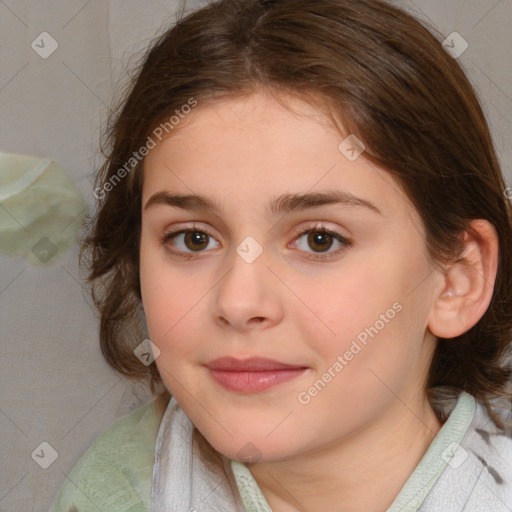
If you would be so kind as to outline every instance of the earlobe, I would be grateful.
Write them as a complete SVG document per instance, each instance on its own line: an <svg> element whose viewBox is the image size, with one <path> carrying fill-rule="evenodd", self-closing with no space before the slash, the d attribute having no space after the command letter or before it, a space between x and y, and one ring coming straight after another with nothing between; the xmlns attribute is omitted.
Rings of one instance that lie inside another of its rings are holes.
<svg viewBox="0 0 512 512"><path fill-rule="evenodd" d="M492 298L498 263L498 238L494 226L486 220L480 219L473 221L463 235L465 248L460 260L446 266L442 272L442 286L434 298L428 325L430 331L436 336L444 338L454 338L468 331L481 319L488 307Z"/></svg>

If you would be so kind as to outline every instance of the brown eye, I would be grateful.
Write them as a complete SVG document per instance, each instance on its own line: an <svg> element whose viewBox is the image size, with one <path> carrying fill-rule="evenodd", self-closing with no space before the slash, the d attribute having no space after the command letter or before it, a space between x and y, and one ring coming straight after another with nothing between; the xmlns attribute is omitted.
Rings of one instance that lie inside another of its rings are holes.
<svg viewBox="0 0 512 512"><path fill-rule="evenodd" d="M308 242L309 246L313 249L317 249L319 252L323 252L329 249L332 245L333 241L333 237L330 233L323 231L310 231L308 237Z"/></svg>
<svg viewBox="0 0 512 512"><path fill-rule="evenodd" d="M182 253L187 254L203 252L207 249L211 241L215 240L209 233L195 229L184 229L166 234L161 241L170 250L175 253ZM219 245L217 242L217 248Z"/></svg>
<svg viewBox="0 0 512 512"><path fill-rule="evenodd" d="M189 231L185 233L184 242L187 248L194 250L200 250L205 248L208 244L208 239L209 235L205 233L197 231Z"/></svg>
<svg viewBox="0 0 512 512"><path fill-rule="evenodd" d="M320 260L338 256L344 251L352 246L352 242L336 232L320 227L313 228L302 231L294 243L302 252L306 253L305 257L312 260ZM335 250L329 250L334 247Z"/></svg>

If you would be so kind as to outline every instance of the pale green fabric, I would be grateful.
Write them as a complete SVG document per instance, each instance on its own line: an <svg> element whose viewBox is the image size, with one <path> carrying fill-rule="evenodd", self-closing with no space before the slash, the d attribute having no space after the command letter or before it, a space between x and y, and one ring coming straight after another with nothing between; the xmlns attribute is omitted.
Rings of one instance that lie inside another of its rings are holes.
<svg viewBox="0 0 512 512"><path fill-rule="evenodd" d="M119 420L101 434L73 469L56 498L52 512L149 512L153 468L155 457L155 449L161 418L157 413L153 401ZM467 432L475 413L475 400L470 394L462 393L447 420L420 462L387 512L402 510L416 510L445 468L447 458L442 454L451 443L460 441ZM246 465L237 461L230 462L246 512L272 512L270 507ZM406 502L408 507L402 508Z"/></svg>
<svg viewBox="0 0 512 512"><path fill-rule="evenodd" d="M55 264L76 242L76 233L81 227L87 211L87 206L84 198L62 167L50 159L43 159L31 156L0 153L0 252L13 257L26 257L29 262L36 266L47 266Z"/></svg>
<svg viewBox="0 0 512 512"><path fill-rule="evenodd" d="M464 391L459 397L455 406L448 418L409 478L387 512L401 512L408 509L415 510L421 505L448 464L450 445L460 445L474 418L476 411L476 403L474 397Z"/></svg>
<svg viewBox="0 0 512 512"><path fill-rule="evenodd" d="M150 494L155 451L155 445L161 418L156 412L154 400L120 419L102 433L77 463L64 483L55 499L51 512L148 512L150 508Z"/></svg>

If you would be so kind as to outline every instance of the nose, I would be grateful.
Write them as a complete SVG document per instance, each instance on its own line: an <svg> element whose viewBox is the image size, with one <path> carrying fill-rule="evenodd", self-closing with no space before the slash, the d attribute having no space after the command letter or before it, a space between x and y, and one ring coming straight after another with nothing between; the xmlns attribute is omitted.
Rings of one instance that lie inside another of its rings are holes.
<svg viewBox="0 0 512 512"><path fill-rule="evenodd" d="M223 328L230 327L239 331L244 331L259 328L268 328L280 322L283 315L283 308L280 293L280 284L269 267L270 262L264 251L253 261L245 255L242 248L239 254L235 249L230 255L227 262L228 269L216 289L213 314L215 322Z"/></svg>

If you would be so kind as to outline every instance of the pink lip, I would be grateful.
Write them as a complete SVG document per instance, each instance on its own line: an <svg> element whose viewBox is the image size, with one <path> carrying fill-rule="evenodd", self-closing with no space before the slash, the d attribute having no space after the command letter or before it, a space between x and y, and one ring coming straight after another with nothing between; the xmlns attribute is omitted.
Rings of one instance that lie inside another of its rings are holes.
<svg viewBox="0 0 512 512"><path fill-rule="evenodd" d="M210 369L217 370L247 372L261 371L297 369L306 367L299 365L294 365L263 357L253 357L241 360L233 357L228 356L216 359L206 364Z"/></svg>
<svg viewBox="0 0 512 512"><path fill-rule="evenodd" d="M257 357L241 360L231 357L224 357L214 360L206 365L210 370L211 375L217 382L228 390L240 392L259 392L270 388L276 385L290 380L302 374L307 368L303 366L293 365L270 359Z"/></svg>

